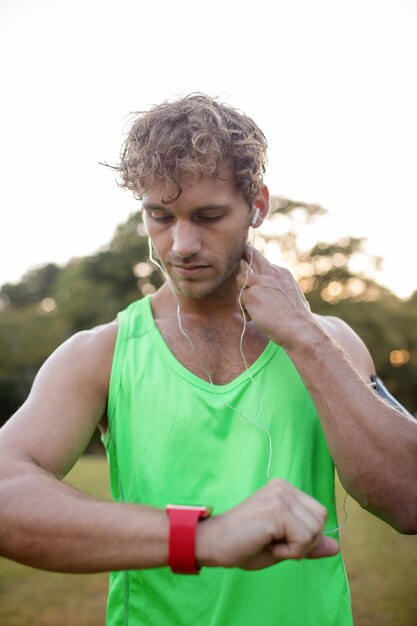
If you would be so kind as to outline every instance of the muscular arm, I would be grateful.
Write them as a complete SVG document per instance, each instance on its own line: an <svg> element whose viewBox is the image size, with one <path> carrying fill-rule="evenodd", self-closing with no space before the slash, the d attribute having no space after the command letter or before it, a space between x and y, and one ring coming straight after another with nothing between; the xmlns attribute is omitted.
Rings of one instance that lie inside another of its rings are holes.
<svg viewBox="0 0 417 626"><path fill-rule="evenodd" d="M166 539L168 530L166 518L162 512L150 508L99 501L73 489L59 480L68 472L83 452L106 409L107 389L116 330L115 325L110 325L97 330L79 334L60 347L40 370L27 401L0 431L0 554L33 566L58 571L98 571L127 568L143 563L153 567L167 561Z"/></svg>
<svg viewBox="0 0 417 626"><path fill-rule="evenodd" d="M372 360L365 346L350 328L335 318L319 318L311 314L302 294L288 270L273 266L256 250L253 263L254 273L249 276L243 299L246 309L253 320L271 339L285 348L307 387L317 409L328 445L344 487L362 506L405 533L417 533L417 423L378 397L368 383L374 371ZM243 284L244 277L239 276L239 284Z"/></svg>
<svg viewBox="0 0 417 626"><path fill-rule="evenodd" d="M168 520L164 511L151 507L122 503L102 502L79 492L60 481L83 452L98 424L105 414L109 379L117 325L111 324L94 331L79 334L60 347L40 370L27 401L0 431L0 555L43 569L67 572L90 572L158 567L168 565ZM327 511L317 502L283 481L273 481L234 509L204 522L198 527L196 552L198 561L202 565L256 569L269 566L286 558L313 558L335 554L339 548L332 538L322 536Z"/></svg>
<svg viewBox="0 0 417 626"><path fill-rule="evenodd" d="M381 399L369 384L374 373L374 365L366 348L352 330L338 319L320 319L320 325L327 331L322 335L321 328L311 329L311 337L317 338L305 346L298 345L289 349L288 353L307 385L317 408L325 435L342 483L346 489L364 508L381 517L403 532L417 533L417 426L414 421ZM317 370L321 372L320 378L316 374Z"/></svg>

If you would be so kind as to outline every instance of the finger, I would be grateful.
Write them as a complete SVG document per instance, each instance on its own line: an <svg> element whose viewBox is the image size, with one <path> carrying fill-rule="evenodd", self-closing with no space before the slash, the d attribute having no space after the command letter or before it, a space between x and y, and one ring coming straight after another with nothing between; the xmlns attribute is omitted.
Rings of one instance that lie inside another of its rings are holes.
<svg viewBox="0 0 417 626"><path fill-rule="evenodd" d="M263 569L271 566L276 564L280 560L277 560L269 549L266 549L251 557L240 566L243 569L251 571L256 570Z"/></svg>
<svg viewBox="0 0 417 626"><path fill-rule="evenodd" d="M288 552L291 558L307 558L318 546L321 540L323 530L321 524L314 518L308 519L308 514L306 510L302 518L292 512L292 517L288 526L285 541L288 547Z"/></svg>
<svg viewBox="0 0 417 626"><path fill-rule="evenodd" d="M239 288L240 289L244 287L246 287L250 285L255 281L253 281L254 275L252 274L247 274L249 273L244 271L239 273L236 277L236 281Z"/></svg>
<svg viewBox="0 0 417 626"><path fill-rule="evenodd" d="M305 554L295 549L293 545L283 542L276 542L270 549L272 556L277 562L282 560L306 558L311 559L322 558L336 555L339 551L339 545L336 540L328 537L321 536L317 545Z"/></svg>
<svg viewBox="0 0 417 626"><path fill-rule="evenodd" d="M340 548L338 543L335 539L328 537L322 536L317 546L307 557L312 559L333 556L339 552Z"/></svg>
<svg viewBox="0 0 417 626"><path fill-rule="evenodd" d="M261 274L268 273L272 269L272 265L261 252L256 249L253 245L247 242L243 256L243 258L252 268L255 273Z"/></svg>
<svg viewBox="0 0 417 626"><path fill-rule="evenodd" d="M288 541L303 545L303 549L309 552L318 545L320 539L323 533L325 518L322 514L317 515L311 510L304 506L301 509L298 505L290 509L293 519L293 525L291 526L291 530L288 536ZM293 530L293 528L297 532L297 536Z"/></svg>
<svg viewBox="0 0 417 626"><path fill-rule="evenodd" d="M262 274L250 273L244 272L240 272L236 277L237 284L239 288L248 288L255 285L259 287L273 289L281 289L282 291L282 286L277 282L274 276Z"/></svg>
<svg viewBox="0 0 417 626"><path fill-rule="evenodd" d="M246 262L246 259L242 257L241 261L240 262L240 272L245 273L247 273L249 269L249 264L247 260Z"/></svg>
<svg viewBox="0 0 417 626"><path fill-rule="evenodd" d="M252 286L252 285L256 285L274 288L276 287L276 283L274 280L274 276L270 274L264 274L253 272L249 272L247 268L246 271L241 271L237 274L236 278L237 284L240 289ZM272 267L270 264L270 271Z"/></svg>
<svg viewBox="0 0 417 626"><path fill-rule="evenodd" d="M304 492L296 491L293 495L293 502L290 508L292 514L306 525L311 530L309 531L320 537L323 534L325 525L328 517L327 509L323 505L310 495Z"/></svg>
<svg viewBox="0 0 417 626"><path fill-rule="evenodd" d="M239 312L242 316L247 322L252 321L252 319L250 315L244 305L241 299L238 302L238 308Z"/></svg>
<svg viewBox="0 0 417 626"><path fill-rule="evenodd" d="M290 523L287 523L287 527L286 542L294 553L300 557L306 557L317 548L323 535L324 526L327 518L327 510L323 505L306 493L299 491L291 491L286 502L286 510L290 517Z"/></svg>

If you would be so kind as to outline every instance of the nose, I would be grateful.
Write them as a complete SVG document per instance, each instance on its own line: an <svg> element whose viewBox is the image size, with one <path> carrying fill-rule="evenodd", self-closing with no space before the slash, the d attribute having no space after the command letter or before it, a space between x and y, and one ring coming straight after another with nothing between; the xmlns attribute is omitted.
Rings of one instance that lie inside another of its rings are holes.
<svg viewBox="0 0 417 626"><path fill-rule="evenodd" d="M198 226L186 219L178 218L173 231L173 237L172 252L179 257L186 258L199 253L201 250L201 242L198 233Z"/></svg>

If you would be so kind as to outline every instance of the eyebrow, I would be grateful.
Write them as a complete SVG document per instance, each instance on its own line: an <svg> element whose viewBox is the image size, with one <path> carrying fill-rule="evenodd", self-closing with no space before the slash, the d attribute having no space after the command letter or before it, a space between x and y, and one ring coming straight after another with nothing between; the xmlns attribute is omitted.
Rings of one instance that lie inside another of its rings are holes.
<svg viewBox="0 0 417 626"><path fill-rule="evenodd" d="M194 213L203 211L216 210L226 210L230 209L230 204L219 204L211 203L209 204L203 205L193 208L192 211ZM169 206L151 203L143 202L142 205L143 210L148 212L154 210L169 211Z"/></svg>

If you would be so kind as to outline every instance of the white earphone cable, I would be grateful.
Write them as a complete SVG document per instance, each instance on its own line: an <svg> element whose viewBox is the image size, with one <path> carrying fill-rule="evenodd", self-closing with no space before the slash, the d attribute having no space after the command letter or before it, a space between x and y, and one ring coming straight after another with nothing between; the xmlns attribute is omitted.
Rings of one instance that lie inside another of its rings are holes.
<svg viewBox="0 0 417 626"><path fill-rule="evenodd" d="M213 395L218 399L226 406L238 414L240 418L244 423L251 424L265 433L268 437L269 453L266 474L266 479L269 480L273 449L270 431L261 424L256 421L258 417L260 409L260 394L255 381L250 371L243 349L243 341L247 327L247 322L242 301L242 295L247 283L248 273L252 270L253 254L253 249L255 241L255 234L252 229L252 247L251 254L245 276L245 281L239 293L238 302L241 312L243 320L243 325L242 332L240 336L240 351L245 369L254 388L256 396L257 404L255 415L252 417L245 412L235 407L219 396L217 392L210 373L198 353L192 340L184 329L181 318L181 311L176 292L169 278L164 269L153 256L152 243L148 236L149 260L158 267L166 279L169 287L177 303L177 317L179 329L182 335L186 338L189 343L194 356L202 369L205 373L210 384Z"/></svg>
<svg viewBox="0 0 417 626"><path fill-rule="evenodd" d="M245 274L245 280L238 297L238 302L241 312L243 320L243 326L240 338L240 351L244 365L246 371L255 391L257 400L257 408L254 416L250 417L247 413L233 406L218 395L210 373L204 363L201 359L191 339L184 329L182 323L180 305L178 301L177 295L168 275L163 268L153 256L152 243L150 237L148 237L149 256L150 261L158 267L167 281L169 287L177 303L177 318L180 332L186 338L189 343L194 356L202 369L205 373L210 384L213 395L229 408L239 415L240 419L245 423L251 424L265 433L268 437L269 449L269 454L265 480L269 480L272 459L273 449L272 439L270 431L261 424L256 421L260 410L260 394L256 383L250 371L243 349L243 342L247 327L247 321L244 307L242 301L242 296L243 292L246 287L249 274L252 270L253 256L253 251L255 240L255 234L253 229L251 256L250 257L248 267ZM338 527L324 532L325 535L335 533L344 528L348 520L347 505L347 501L348 493L346 492L343 502L344 520Z"/></svg>

